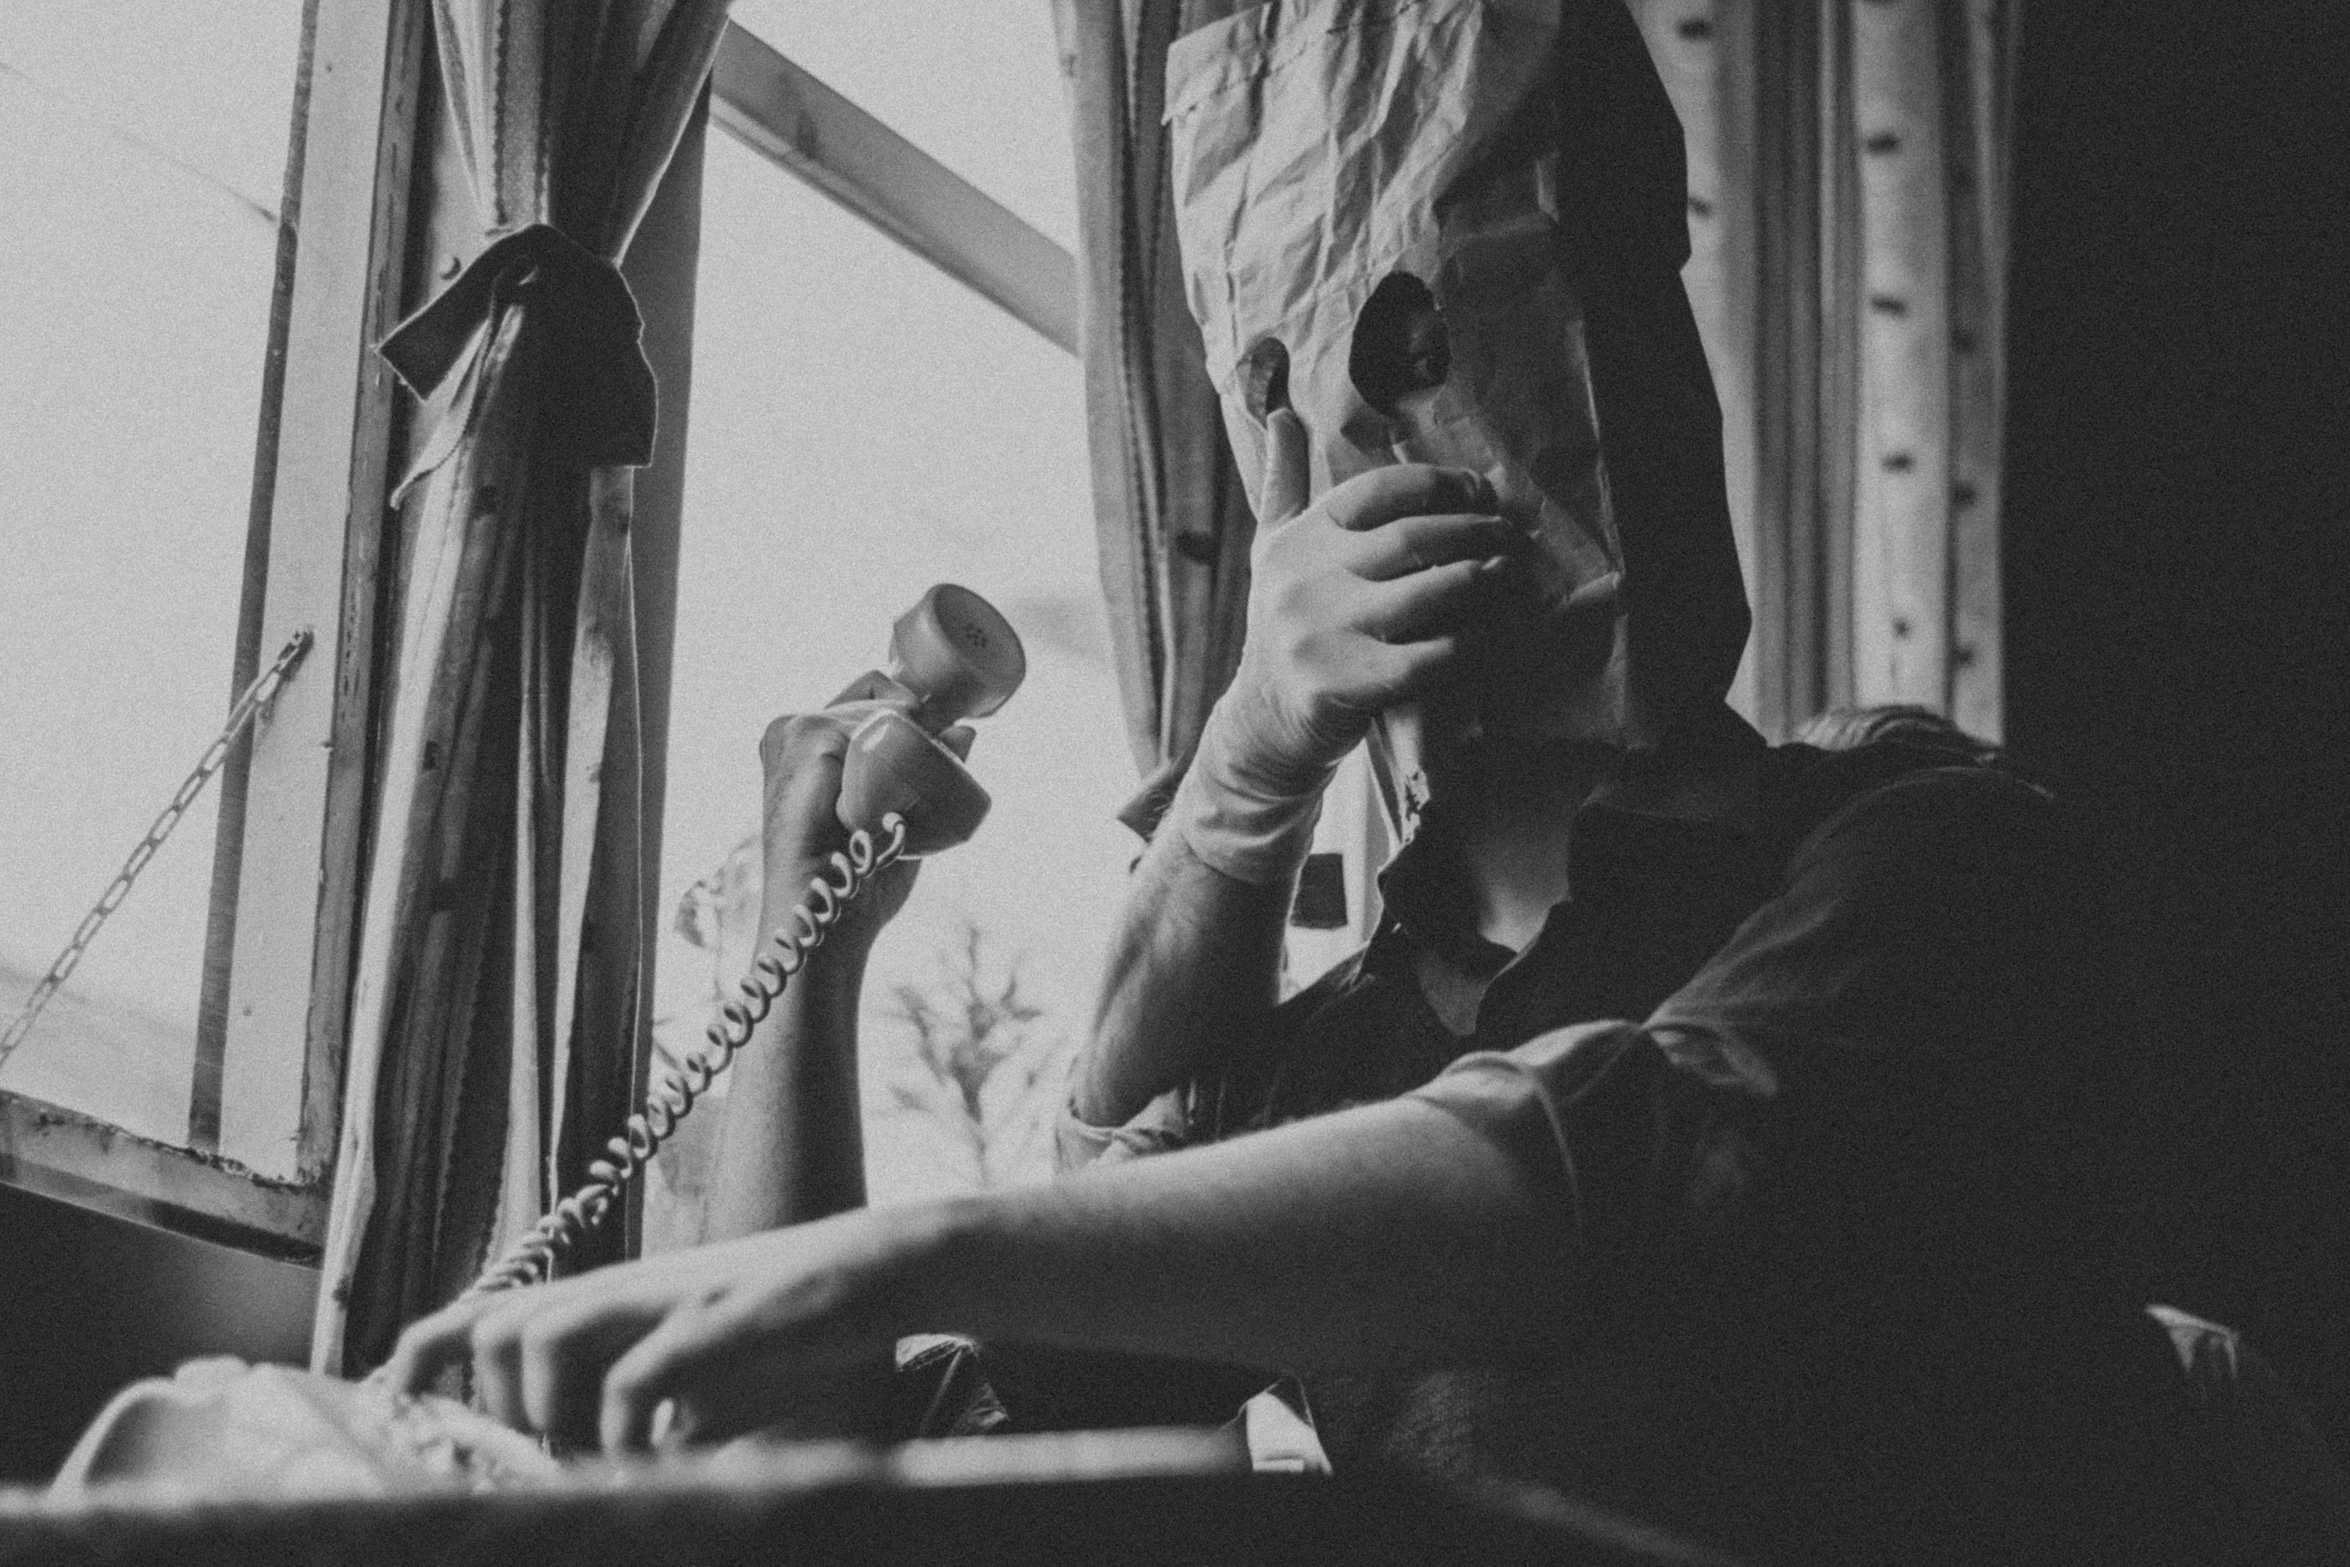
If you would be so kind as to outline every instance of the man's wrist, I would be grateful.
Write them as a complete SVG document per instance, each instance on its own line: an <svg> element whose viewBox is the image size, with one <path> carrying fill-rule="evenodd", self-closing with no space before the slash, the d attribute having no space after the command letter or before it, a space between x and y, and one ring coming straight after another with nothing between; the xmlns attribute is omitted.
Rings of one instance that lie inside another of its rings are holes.
<svg viewBox="0 0 2350 1567"><path fill-rule="evenodd" d="M762 944L781 934L797 939L807 930L804 922L794 912L805 907L811 915L823 908L823 900L811 896L811 885L818 879L838 884L827 859L805 861L769 874L762 894L760 924ZM826 931L823 943L828 950L852 954L861 966L881 928L866 918L862 899L838 903L839 915Z"/></svg>
<svg viewBox="0 0 2350 1567"><path fill-rule="evenodd" d="M965 1197L865 1210L882 1229L881 1243L887 1258L880 1306L893 1339L926 1332L979 1333L988 1325L973 1318L974 1304L991 1298L983 1273L996 1205L983 1198Z"/></svg>
<svg viewBox="0 0 2350 1567"><path fill-rule="evenodd" d="M1255 885L1281 884L1293 877L1309 852L1324 793L1337 763L1274 768L1249 755L1234 732L1247 725L1220 701L1203 733L1191 767L1177 789L1167 819L1195 859L1233 880ZM1228 692L1226 702L1240 699Z"/></svg>
<svg viewBox="0 0 2350 1567"><path fill-rule="evenodd" d="M780 912L807 898L811 882L821 876L828 880L833 879L828 856L822 853L800 853L781 851L765 855L762 868L763 884L763 905L769 910Z"/></svg>

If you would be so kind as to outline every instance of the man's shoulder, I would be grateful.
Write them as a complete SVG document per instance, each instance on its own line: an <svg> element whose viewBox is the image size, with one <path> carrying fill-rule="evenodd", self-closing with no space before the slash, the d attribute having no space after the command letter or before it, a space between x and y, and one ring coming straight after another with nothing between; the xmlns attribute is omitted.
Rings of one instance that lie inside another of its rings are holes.
<svg viewBox="0 0 2350 1567"><path fill-rule="evenodd" d="M1792 863L1818 853L1861 848L1908 857L1937 850L1991 852L2017 842L2078 841L2078 824L2047 789L2004 766L1953 758L1947 751L1885 740L1834 752L1796 743L1774 747L1766 760L1758 832Z"/></svg>
<svg viewBox="0 0 2350 1567"><path fill-rule="evenodd" d="M1899 952L1901 965L1940 969L1959 953L1980 960L2018 958L2026 948L2070 949L2104 930L2111 914L2104 863L2081 819L2047 790L2007 769L1899 748L1871 746L1792 760L1797 770L1772 819L1778 868L1772 908L1782 933L1834 931L1847 960Z"/></svg>
<svg viewBox="0 0 2350 1567"><path fill-rule="evenodd" d="M1860 750L1787 759L1797 766L1778 826L1789 837L1774 893L1650 1020L1766 1042L1784 1075L1803 1061L1846 1061L1859 1054L1945 1062L1975 1059L1988 1044L2029 1055L2101 1009L2115 1014L2109 887L2089 837L2049 793L2001 768L1931 757L1867 756Z"/></svg>

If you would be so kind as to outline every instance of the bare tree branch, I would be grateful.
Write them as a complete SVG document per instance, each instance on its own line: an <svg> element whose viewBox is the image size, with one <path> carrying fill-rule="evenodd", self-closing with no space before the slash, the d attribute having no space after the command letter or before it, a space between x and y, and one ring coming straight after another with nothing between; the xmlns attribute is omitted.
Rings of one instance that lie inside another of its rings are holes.
<svg viewBox="0 0 2350 1567"><path fill-rule="evenodd" d="M929 983L894 986L886 1015L905 1025L918 1078L890 1086L895 1109L931 1116L969 1148L978 1185L986 1186L1042 1165L1037 1153L1040 1134L1050 1123L1073 1054L1068 1036L1040 1026L1049 1014L1025 989L1024 955L1015 951L1000 964L1000 977L991 977L989 938L977 921L966 914L952 946L940 952L937 971Z"/></svg>

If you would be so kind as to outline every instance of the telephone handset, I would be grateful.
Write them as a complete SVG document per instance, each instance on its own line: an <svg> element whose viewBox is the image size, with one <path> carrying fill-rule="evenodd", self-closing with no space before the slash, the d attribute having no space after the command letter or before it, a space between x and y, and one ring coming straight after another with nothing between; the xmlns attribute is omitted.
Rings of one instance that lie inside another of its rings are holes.
<svg viewBox="0 0 2350 1567"><path fill-rule="evenodd" d="M834 706L859 699L899 703L867 718L852 734L837 813L844 827L877 831L892 811L907 817L907 838L900 857L921 857L967 841L991 808L990 798L955 755L933 736L965 718L985 717L1000 709L1025 679L1025 651L1009 622L980 595L950 583L935 586L893 624L888 668L863 675L832 701Z"/></svg>
<svg viewBox="0 0 2350 1567"><path fill-rule="evenodd" d="M897 860L935 853L968 840L991 808L988 794L935 734L964 718L988 716L1004 705L1025 678L1025 651L1009 622L978 593L940 583L893 624L888 666L859 677L831 705L870 700L890 704L862 720L850 737L837 813L851 834L847 847L831 857L831 876L817 875L783 928L774 933L707 1031L705 1045L664 1077L590 1170L590 1180L556 1206L466 1291L470 1296L542 1281L565 1251L598 1222L749 1038L787 982L872 877Z"/></svg>

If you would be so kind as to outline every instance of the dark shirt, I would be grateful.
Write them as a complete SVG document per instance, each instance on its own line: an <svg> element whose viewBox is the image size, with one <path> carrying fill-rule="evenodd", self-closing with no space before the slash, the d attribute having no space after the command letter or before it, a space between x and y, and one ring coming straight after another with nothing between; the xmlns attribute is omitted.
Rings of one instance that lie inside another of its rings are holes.
<svg viewBox="0 0 2350 1567"><path fill-rule="evenodd" d="M1279 1007L1262 1035L1188 1093L1190 1138L1202 1141L1411 1092L1479 1127L1553 1197L1576 1283L1558 1363L1450 1370L1410 1379L1326 1378L1308 1386L1325 1445L1340 1467L1384 1462L1451 1476L1531 1479L1774 1559L2105 1560L2150 1548L2151 1497L2181 1494L2161 1441L2179 1379L2119 1253L2128 1190L2109 1132L2132 1091L2126 1004L2112 976L2102 878L2066 815L2041 792L2004 773L1897 745L1836 753L1789 746L1753 757L1747 809L1688 814L1593 803L1574 822L1567 898L1517 958L1477 938L1437 820L1385 878L1389 914L1370 946Z"/></svg>

